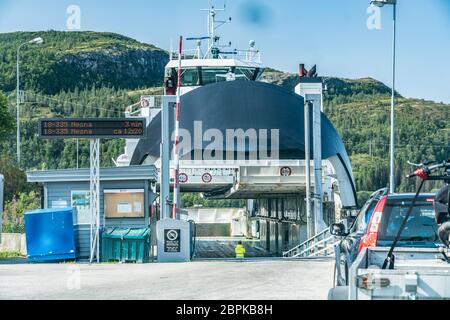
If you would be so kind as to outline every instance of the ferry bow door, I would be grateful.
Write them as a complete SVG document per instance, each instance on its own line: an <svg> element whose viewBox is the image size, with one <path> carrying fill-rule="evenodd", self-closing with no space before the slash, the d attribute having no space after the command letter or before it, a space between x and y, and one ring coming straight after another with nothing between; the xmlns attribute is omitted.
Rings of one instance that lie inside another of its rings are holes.
<svg viewBox="0 0 450 320"><path fill-rule="evenodd" d="M278 242L278 199L273 199L273 204L272 209L274 210L275 218L274 226L275 232L274 231L275 237L274 236L275 243L275 253L278 254L279 247Z"/></svg>
<svg viewBox="0 0 450 320"><path fill-rule="evenodd" d="M266 219L265 222L265 235L266 249L269 254L270 254L271 250L271 221L270 219ZM267 208L267 217L271 217L271 208L272 202L271 204L271 199L267 199L265 203L267 205L266 210Z"/></svg>
<svg viewBox="0 0 450 320"><path fill-rule="evenodd" d="M286 197L287 198L282 198L280 199L281 203L280 210L281 228L281 237L282 249L283 251L287 251L289 247L290 239L290 233L291 225L284 219L288 218L288 214L287 212L292 209L292 205L290 202L290 198Z"/></svg>
<svg viewBox="0 0 450 320"><path fill-rule="evenodd" d="M273 198L268 200L268 211L270 219L267 222L267 227L268 247L268 251L272 254L279 255L279 225L278 221L279 213L279 203L278 199Z"/></svg>
<svg viewBox="0 0 450 320"><path fill-rule="evenodd" d="M289 225L288 223L284 223L282 224L283 228L283 251L287 251L289 248Z"/></svg>
<svg viewBox="0 0 450 320"><path fill-rule="evenodd" d="M274 207L275 212L276 220L274 227L275 231L275 251L277 255L280 254L280 222L279 224L281 213L281 207L282 203L281 199L278 199L274 200L274 202L275 206Z"/></svg>

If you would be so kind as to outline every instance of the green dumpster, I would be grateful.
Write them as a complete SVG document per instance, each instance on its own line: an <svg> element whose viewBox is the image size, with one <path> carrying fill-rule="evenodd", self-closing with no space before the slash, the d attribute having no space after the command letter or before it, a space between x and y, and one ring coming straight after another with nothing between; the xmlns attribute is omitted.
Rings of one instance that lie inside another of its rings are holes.
<svg viewBox="0 0 450 320"><path fill-rule="evenodd" d="M134 229L129 229L129 232L123 237L122 256L122 262L131 262L144 263L149 262L150 242L150 228L136 228Z"/></svg>
<svg viewBox="0 0 450 320"><path fill-rule="evenodd" d="M101 259L103 262L114 261L122 261L123 238L131 229L119 228L107 228L102 234L102 242Z"/></svg>

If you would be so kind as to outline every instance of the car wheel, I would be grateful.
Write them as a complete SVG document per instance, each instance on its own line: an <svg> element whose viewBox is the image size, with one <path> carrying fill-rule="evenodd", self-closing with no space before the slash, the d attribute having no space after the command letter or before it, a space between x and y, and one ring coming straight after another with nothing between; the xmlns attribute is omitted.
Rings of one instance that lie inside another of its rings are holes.
<svg viewBox="0 0 450 320"><path fill-rule="evenodd" d="M349 290L348 286L340 286L342 287L331 288L328 293L328 300L348 300L348 290Z"/></svg>
<svg viewBox="0 0 450 320"><path fill-rule="evenodd" d="M450 244L450 221L444 223L439 227L438 232L440 240L448 247Z"/></svg>

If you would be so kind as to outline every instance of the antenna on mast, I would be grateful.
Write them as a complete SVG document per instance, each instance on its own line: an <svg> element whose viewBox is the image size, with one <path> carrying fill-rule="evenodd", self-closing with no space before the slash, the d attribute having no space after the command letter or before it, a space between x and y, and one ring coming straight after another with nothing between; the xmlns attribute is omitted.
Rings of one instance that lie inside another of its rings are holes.
<svg viewBox="0 0 450 320"><path fill-rule="evenodd" d="M215 30L219 28L223 25L232 21L231 16L226 20L216 20L216 12L226 12L226 4L225 0L224 1L223 8L217 9L211 4L211 0L208 1L209 7L208 9L201 9L201 11L207 11L208 13L207 21L208 37L208 49L206 55L210 55L214 58L218 57L219 49L218 49L220 37L215 35ZM231 46L231 43L228 45Z"/></svg>

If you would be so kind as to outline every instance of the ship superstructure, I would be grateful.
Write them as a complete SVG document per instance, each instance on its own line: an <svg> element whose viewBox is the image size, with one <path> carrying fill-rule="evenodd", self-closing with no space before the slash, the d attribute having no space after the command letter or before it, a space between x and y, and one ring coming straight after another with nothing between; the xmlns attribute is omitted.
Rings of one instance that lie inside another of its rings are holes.
<svg viewBox="0 0 450 320"><path fill-rule="evenodd" d="M218 13L225 13L226 7L217 9L213 5L209 8L201 10L207 12L207 36L195 37L187 37L186 41L195 43L195 48L182 50L181 65L181 95L203 86L224 81L258 81L264 70L260 52L257 48L254 40L249 40L249 46L246 50L232 49L232 42L222 44L220 36L216 34L217 29L226 24L231 22L231 18L224 20L218 20ZM146 118L148 125L161 110L161 100L163 96L143 95L139 102L127 107L125 113L125 117L133 117ZM171 48L169 54L169 61L165 67L164 86L164 96L175 96L177 89L178 53ZM129 165L138 140L134 139L126 139L125 153L119 156L115 162L117 166Z"/></svg>
<svg viewBox="0 0 450 320"><path fill-rule="evenodd" d="M207 28L208 35L199 37L187 37L186 41L195 41L196 45L195 49L190 49L182 51L181 64L181 93L184 94L198 87L217 82L224 81L244 80L253 81L258 80L263 71L260 53L256 48L256 44L254 40L249 40L249 48L246 50L231 49L232 41L225 44L221 43L221 37L216 34L216 30L222 26L231 22L231 18L224 20L218 20L217 16L219 12L224 12L226 8L217 9L212 6L210 8L202 10L207 12ZM178 61L178 52L174 52L171 48L169 63L165 66L165 95L174 95L176 92L176 84ZM206 50L203 49L206 43Z"/></svg>

